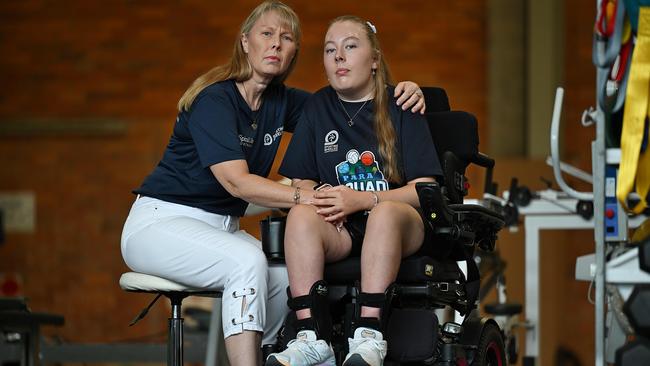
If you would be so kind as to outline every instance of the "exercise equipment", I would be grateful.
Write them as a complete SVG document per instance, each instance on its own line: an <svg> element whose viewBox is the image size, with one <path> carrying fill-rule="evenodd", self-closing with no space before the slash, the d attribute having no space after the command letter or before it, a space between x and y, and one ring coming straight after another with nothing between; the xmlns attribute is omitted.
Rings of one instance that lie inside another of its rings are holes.
<svg viewBox="0 0 650 366"><path fill-rule="evenodd" d="M650 365L650 341L643 338L639 338L626 344L617 350L615 358L616 358L615 365L618 366L633 366Z"/></svg>
<svg viewBox="0 0 650 366"><path fill-rule="evenodd" d="M639 244L639 265L641 269L650 274L650 236L644 241Z"/></svg>
<svg viewBox="0 0 650 366"><path fill-rule="evenodd" d="M492 316L499 326L505 348L508 363L516 364L519 356L519 341L515 329L525 325L518 320L524 306L518 303L508 302L507 297L505 274L506 263L500 256L498 251L488 252L477 250L476 261L479 265L479 270L482 279L479 295L479 302L484 304L484 299L492 289L496 290L497 297L496 302L490 303L485 303L483 308L486 313Z"/></svg>
<svg viewBox="0 0 650 366"><path fill-rule="evenodd" d="M636 333L646 338L650 338L650 285L644 284L646 285L636 285L634 289L625 303L623 310L629 321Z"/></svg>
<svg viewBox="0 0 650 366"><path fill-rule="evenodd" d="M22 366L37 366L41 364L40 327L44 325L61 326L65 323L63 316L53 314L34 312L30 310L24 298L6 298L0 297L0 365L6 361L17 362Z"/></svg>

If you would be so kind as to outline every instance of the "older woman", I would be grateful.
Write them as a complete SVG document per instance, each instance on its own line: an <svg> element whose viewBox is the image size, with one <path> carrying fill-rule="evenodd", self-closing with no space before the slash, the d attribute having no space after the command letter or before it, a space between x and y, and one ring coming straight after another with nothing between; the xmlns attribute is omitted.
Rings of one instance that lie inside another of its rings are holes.
<svg viewBox="0 0 650 366"><path fill-rule="evenodd" d="M288 207L311 202L313 192L283 185L267 179L283 130L293 131L309 93L285 87L283 83L294 66L299 47L300 27L298 18L292 9L277 1L266 1L255 8L242 24L230 61L209 71L195 80L178 102L179 111L170 141L159 164L134 193L138 195L124 226L121 245L122 254L127 266L136 271L156 275L195 287L223 290L223 326L230 365L254 365L259 363L260 342L264 333L264 343L274 343L276 334L287 313L285 288L287 284L285 267L269 267L258 240L239 229L239 217L243 215L249 202L269 207ZM403 88L404 106L424 110L420 90L412 83Z"/></svg>
<svg viewBox="0 0 650 366"><path fill-rule="evenodd" d="M383 334L386 321L382 310L386 304L386 290L396 278L401 259L421 249L425 234L424 222L417 209L419 205L415 185L419 181L433 181L435 176L443 173L424 117L401 111L395 107L388 69L373 25L357 17L345 16L332 21L325 37L323 60L330 85L315 93L304 107L303 118L297 128L279 172L293 180L293 185L306 190L320 182L324 188L315 194L311 205L301 203L291 208L287 220L285 236L285 253L289 274L292 309L296 310L298 334L285 351L268 356L266 365L300 366L335 363L333 351L328 343L331 330L327 302L327 285L323 280L324 263L337 261L352 255L361 256L361 288L357 301L362 306L354 321L353 338L349 340L349 351L343 366L382 365L387 349Z"/></svg>

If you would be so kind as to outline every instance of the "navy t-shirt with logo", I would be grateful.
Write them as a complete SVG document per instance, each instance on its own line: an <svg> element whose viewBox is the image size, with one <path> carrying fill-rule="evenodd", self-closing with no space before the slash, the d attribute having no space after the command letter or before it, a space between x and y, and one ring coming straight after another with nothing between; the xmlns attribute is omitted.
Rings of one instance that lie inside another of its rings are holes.
<svg viewBox="0 0 650 366"><path fill-rule="evenodd" d="M308 179L333 185L345 185L353 189L363 191L379 191L397 188L412 179L443 175L425 117L403 110L396 105L393 97L394 87L388 87L390 116L396 133L396 144L398 155L398 164L401 169L403 180L401 184L389 183L384 174L384 163L379 152L373 125L373 102L341 102L333 88L328 86L320 90L311 97L305 105L301 119L292 138L279 171L285 177L299 179ZM351 127L348 123L350 117L354 119Z"/></svg>
<svg viewBox="0 0 650 366"><path fill-rule="evenodd" d="M266 177L269 173L276 154L283 131L293 132L298 121L303 106L310 94L301 90L288 88L283 85L269 85L263 94L259 111L253 112L239 92L233 79L209 85L197 95L189 110L179 112L169 143L159 164L134 193L203 209L209 212L225 215L243 216L248 202L231 196L215 177L209 167L218 163L234 160L246 160L250 173ZM252 119L256 119L257 129L252 128Z"/></svg>

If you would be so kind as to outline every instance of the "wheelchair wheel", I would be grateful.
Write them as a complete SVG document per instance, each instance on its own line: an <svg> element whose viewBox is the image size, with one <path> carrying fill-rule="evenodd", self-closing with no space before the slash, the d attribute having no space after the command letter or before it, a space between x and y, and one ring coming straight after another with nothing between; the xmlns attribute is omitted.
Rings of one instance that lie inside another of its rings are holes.
<svg viewBox="0 0 650 366"><path fill-rule="evenodd" d="M487 323L482 331L478 347L478 354L472 365L481 366L506 366L507 364L503 339L498 326L492 323Z"/></svg>

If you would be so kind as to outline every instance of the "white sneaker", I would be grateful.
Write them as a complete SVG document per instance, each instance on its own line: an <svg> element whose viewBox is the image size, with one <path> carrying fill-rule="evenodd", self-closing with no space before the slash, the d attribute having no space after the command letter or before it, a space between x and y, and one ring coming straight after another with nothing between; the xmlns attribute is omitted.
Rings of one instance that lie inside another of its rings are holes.
<svg viewBox="0 0 650 366"><path fill-rule="evenodd" d="M324 340L317 339L314 331L310 330L305 330L298 332L296 339L291 340L288 344L287 349L279 353L273 353L267 357L265 365L268 366L312 366L319 365L336 366L336 362L334 353L330 345Z"/></svg>
<svg viewBox="0 0 650 366"><path fill-rule="evenodd" d="M363 327L358 327L354 333L354 338L349 338L349 352L344 361L342 366L382 366L387 352L387 342L383 340L382 333L374 329Z"/></svg>

